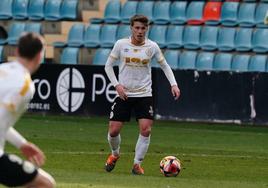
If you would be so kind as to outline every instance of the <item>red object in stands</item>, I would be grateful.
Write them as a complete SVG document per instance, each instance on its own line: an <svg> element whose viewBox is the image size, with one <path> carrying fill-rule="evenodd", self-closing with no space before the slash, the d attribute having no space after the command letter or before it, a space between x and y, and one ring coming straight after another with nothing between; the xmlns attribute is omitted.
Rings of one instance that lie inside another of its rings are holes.
<svg viewBox="0 0 268 188"><path fill-rule="evenodd" d="M219 21L220 19L221 14L221 10L222 2L207 2L205 6L203 16L203 20L204 22L209 21Z"/></svg>

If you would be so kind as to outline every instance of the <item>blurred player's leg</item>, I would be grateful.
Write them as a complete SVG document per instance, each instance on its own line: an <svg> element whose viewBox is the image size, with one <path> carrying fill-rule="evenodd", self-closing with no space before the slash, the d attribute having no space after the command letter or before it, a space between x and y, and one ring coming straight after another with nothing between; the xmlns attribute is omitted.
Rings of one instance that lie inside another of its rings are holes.
<svg viewBox="0 0 268 188"><path fill-rule="evenodd" d="M26 185L25 187L30 188L34 187L43 188L54 188L56 183L55 182L55 181L52 176L43 170L42 169L38 169L38 174L34 180Z"/></svg>

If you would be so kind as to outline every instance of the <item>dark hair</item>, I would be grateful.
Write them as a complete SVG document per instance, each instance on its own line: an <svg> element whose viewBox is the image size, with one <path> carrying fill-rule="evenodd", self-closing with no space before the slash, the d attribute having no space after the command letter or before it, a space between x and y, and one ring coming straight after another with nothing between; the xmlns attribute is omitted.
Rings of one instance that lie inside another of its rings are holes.
<svg viewBox="0 0 268 188"><path fill-rule="evenodd" d="M134 22L140 22L146 25L147 27L149 23L149 20L146 16L142 15L134 15L132 18L131 16L130 23L132 27L134 24Z"/></svg>
<svg viewBox="0 0 268 188"><path fill-rule="evenodd" d="M36 55L42 51L43 47L43 43L40 36L34 33L27 33L23 35L19 38L18 45L18 53L20 57L25 58L29 60L32 60Z"/></svg>

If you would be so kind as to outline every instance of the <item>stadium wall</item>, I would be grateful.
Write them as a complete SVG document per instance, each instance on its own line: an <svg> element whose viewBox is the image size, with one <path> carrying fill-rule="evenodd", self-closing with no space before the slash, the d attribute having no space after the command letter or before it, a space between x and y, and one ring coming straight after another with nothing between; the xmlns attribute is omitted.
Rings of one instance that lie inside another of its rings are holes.
<svg viewBox="0 0 268 188"><path fill-rule="evenodd" d="M153 87L156 119L163 119L189 121L222 122L264 124L268 124L268 74L264 73L207 72L199 72L192 70L173 70L181 90L181 99L175 102L170 92L170 86L161 69L153 68L152 74L153 80ZM38 72L32 77L36 87L36 92L33 99L27 108L31 112L41 112L47 114L95 115L108 116L112 102L115 97L116 92L105 74L103 66L71 65L63 65L47 64L41 66Z"/></svg>

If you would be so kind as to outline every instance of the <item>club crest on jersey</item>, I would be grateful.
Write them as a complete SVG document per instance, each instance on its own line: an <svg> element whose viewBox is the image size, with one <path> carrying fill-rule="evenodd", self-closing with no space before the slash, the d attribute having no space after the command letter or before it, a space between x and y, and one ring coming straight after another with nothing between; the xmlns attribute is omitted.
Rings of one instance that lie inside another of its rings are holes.
<svg viewBox="0 0 268 188"><path fill-rule="evenodd" d="M151 48L149 48L145 50L145 54L149 57L152 57L153 51L153 49Z"/></svg>

